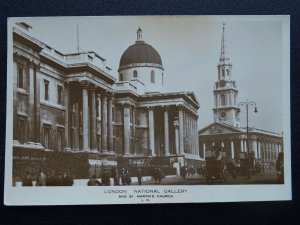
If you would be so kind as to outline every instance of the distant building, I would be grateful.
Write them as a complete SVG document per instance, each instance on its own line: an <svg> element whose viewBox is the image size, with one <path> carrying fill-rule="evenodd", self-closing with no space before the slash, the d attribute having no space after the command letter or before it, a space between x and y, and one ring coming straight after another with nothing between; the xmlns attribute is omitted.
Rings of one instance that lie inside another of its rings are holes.
<svg viewBox="0 0 300 225"><path fill-rule="evenodd" d="M218 68L218 79L213 90L214 96L213 116L214 122L198 131L199 139L200 156L205 158L205 153L211 154L213 146L218 146L224 150L227 160L239 161L239 159L247 157L247 128L242 128L240 125L240 112L238 98L238 89L236 83L232 78L232 65L229 58L226 53L225 48L225 38L224 36L225 28L223 24L222 40L221 43L221 54L217 68ZM261 130L256 128L248 127L249 152L254 154L254 162L263 164L267 166L275 163L278 153L283 151L282 145L282 135L273 132Z"/></svg>
<svg viewBox="0 0 300 225"><path fill-rule="evenodd" d="M14 68L13 79L13 100L14 104L13 119L14 170L25 170L28 164L21 160L26 155L27 159L36 159L33 166L37 171L44 153L55 152L82 153L88 158L91 173L97 172L102 165L116 166L118 162L129 164L139 164L144 166L154 159L168 159L169 164L178 170L181 165L197 165L204 159L200 159L197 137L197 112L199 105L193 92L184 92L164 93L163 88L164 84L163 65L159 54L152 46L145 43L142 38L142 29L137 30L137 41L124 52L120 60L118 81L112 76L110 68L106 66L106 59L92 51L86 51L64 54L31 36L29 31L31 27L23 22L13 28L13 64ZM33 158L26 150L40 153Z"/></svg>

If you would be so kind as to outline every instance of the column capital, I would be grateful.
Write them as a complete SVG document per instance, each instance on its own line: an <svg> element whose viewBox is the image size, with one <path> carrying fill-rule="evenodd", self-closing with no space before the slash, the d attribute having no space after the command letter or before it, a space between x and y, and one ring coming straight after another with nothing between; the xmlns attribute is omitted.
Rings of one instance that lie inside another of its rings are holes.
<svg viewBox="0 0 300 225"><path fill-rule="evenodd" d="M175 120L173 123L176 130L177 128L178 130L179 126L178 120Z"/></svg>
<svg viewBox="0 0 300 225"><path fill-rule="evenodd" d="M246 136L244 135L242 135L238 137L240 138L238 139L242 140L246 139Z"/></svg>
<svg viewBox="0 0 300 225"><path fill-rule="evenodd" d="M108 91L106 90L102 90L101 92L100 90L100 95L103 96L108 97Z"/></svg>
<svg viewBox="0 0 300 225"><path fill-rule="evenodd" d="M63 82L65 83L63 84L65 88L69 88L70 84L70 82L68 80Z"/></svg>
<svg viewBox="0 0 300 225"><path fill-rule="evenodd" d="M169 111L169 107L170 109L169 105L166 105L162 106L162 107L164 111Z"/></svg>
<svg viewBox="0 0 300 225"><path fill-rule="evenodd" d="M153 111L155 107L153 106L149 106L146 108L150 111Z"/></svg>
<svg viewBox="0 0 300 225"><path fill-rule="evenodd" d="M130 108L132 105L131 104L126 102L127 103L124 103L122 104L123 108Z"/></svg>
<svg viewBox="0 0 300 225"><path fill-rule="evenodd" d="M255 135L251 135L251 139L253 140L257 140L257 136Z"/></svg>
<svg viewBox="0 0 300 225"><path fill-rule="evenodd" d="M87 89L89 88L90 84L91 83L87 80L81 80L79 83L82 88Z"/></svg>
<svg viewBox="0 0 300 225"><path fill-rule="evenodd" d="M107 91L107 94L108 98L112 99L113 98L115 94L113 92L109 91Z"/></svg>
<svg viewBox="0 0 300 225"><path fill-rule="evenodd" d="M177 106L180 111L185 111L186 109L187 108L183 105L177 105Z"/></svg>
<svg viewBox="0 0 300 225"><path fill-rule="evenodd" d="M96 92L97 88L97 86L91 83L89 86L89 87L92 92Z"/></svg>

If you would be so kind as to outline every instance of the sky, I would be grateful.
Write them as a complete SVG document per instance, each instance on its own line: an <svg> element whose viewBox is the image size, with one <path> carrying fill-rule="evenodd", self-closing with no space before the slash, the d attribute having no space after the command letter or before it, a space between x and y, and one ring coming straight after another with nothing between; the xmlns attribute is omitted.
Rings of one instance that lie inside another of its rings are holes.
<svg viewBox="0 0 300 225"><path fill-rule="evenodd" d="M142 16L137 17L125 16L121 17L65 17L23 18L15 21L23 21L29 23L33 28L29 31L32 36L63 53L77 52L77 23L79 28L79 46L86 51L95 51L107 60L107 65L112 68L112 75L117 78L120 57L125 50L136 41L136 32L139 26L143 29L143 40L154 47L160 54L164 68L165 92L182 91L194 91L200 105L198 124L199 130L213 122L213 90L214 84L217 80L217 68L221 46L222 22L226 23L225 31L226 49L228 55L233 66L231 79L235 80L239 91L238 102L249 100L256 102L258 113L253 113L254 109L249 111L249 126L278 133L283 132L283 117L288 111L284 109L284 94L288 88L284 86L284 80L289 79L289 72L284 65L286 59L285 54L289 44L285 39L286 35L283 25L286 18L278 16ZM242 126L246 126L246 119L245 112L242 108L240 119Z"/></svg>

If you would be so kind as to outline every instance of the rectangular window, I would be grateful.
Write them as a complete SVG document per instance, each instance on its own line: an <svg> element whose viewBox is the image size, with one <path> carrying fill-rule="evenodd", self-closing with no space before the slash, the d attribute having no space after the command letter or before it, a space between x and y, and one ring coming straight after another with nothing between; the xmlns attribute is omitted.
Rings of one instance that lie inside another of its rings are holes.
<svg viewBox="0 0 300 225"><path fill-rule="evenodd" d="M20 118L19 121L19 130L18 128L19 132L19 140L21 144L26 142L25 138L26 130L25 122L24 118Z"/></svg>
<svg viewBox="0 0 300 225"><path fill-rule="evenodd" d="M24 87L24 71L23 67L18 67L18 87L23 89Z"/></svg>
<svg viewBox="0 0 300 225"><path fill-rule="evenodd" d="M62 151L63 149L63 144L64 134L63 129L59 128L57 130L57 149L58 151Z"/></svg>
<svg viewBox="0 0 300 225"><path fill-rule="evenodd" d="M48 101L49 99L49 81L48 80L44 80L44 92L45 92L44 96L44 100Z"/></svg>
<svg viewBox="0 0 300 225"><path fill-rule="evenodd" d="M49 126L45 126L44 129L44 147L45 149L49 149L50 147L50 128Z"/></svg>
<svg viewBox="0 0 300 225"><path fill-rule="evenodd" d="M57 85L57 104L59 105L63 105L63 89L61 85Z"/></svg>
<svg viewBox="0 0 300 225"><path fill-rule="evenodd" d="M116 108L112 107L112 120L114 123L115 119L115 109Z"/></svg>

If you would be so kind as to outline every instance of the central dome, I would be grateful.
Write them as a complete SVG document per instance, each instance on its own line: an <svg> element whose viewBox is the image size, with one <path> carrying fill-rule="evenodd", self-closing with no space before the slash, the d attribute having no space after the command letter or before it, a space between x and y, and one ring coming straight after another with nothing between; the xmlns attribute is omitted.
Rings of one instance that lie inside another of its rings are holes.
<svg viewBox="0 0 300 225"><path fill-rule="evenodd" d="M135 66L138 66L137 64L142 64L140 66L144 66L144 64L157 64L155 65L151 65L156 67L163 68L161 58L158 52L150 45L146 43L142 40L142 32L140 28L139 29L137 33L137 41L132 45L128 47L122 55L120 61L119 66L119 70Z"/></svg>

